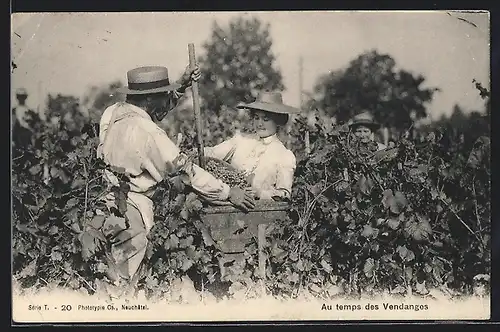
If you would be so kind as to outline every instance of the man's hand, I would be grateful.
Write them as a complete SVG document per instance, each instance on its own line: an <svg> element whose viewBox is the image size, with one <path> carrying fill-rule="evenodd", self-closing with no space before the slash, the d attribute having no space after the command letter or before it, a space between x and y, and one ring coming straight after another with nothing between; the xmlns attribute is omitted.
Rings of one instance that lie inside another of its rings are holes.
<svg viewBox="0 0 500 332"><path fill-rule="evenodd" d="M194 69L191 69L189 65L186 68L184 72L179 81L179 84L181 84L183 90L191 86L193 81L198 81L201 77L201 72L198 64L197 64Z"/></svg>
<svg viewBox="0 0 500 332"><path fill-rule="evenodd" d="M247 211L254 208L256 206L255 205L253 197L254 195L252 190L248 189L242 189L238 187L233 187L230 189L229 196L229 200L233 205L242 209L245 211Z"/></svg>

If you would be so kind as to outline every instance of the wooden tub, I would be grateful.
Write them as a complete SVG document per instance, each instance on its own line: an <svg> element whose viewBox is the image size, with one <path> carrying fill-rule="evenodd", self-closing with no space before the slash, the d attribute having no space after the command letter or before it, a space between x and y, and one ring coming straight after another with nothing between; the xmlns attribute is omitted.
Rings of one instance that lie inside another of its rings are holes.
<svg viewBox="0 0 500 332"><path fill-rule="evenodd" d="M258 200L254 209L248 212L244 212L231 206L212 206L203 208L200 215L202 222L208 227L213 239L218 245L222 252L229 254L243 253L245 250L245 245L250 242L252 238L258 239L258 226L262 224L269 224L274 222L279 219L285 219L287 216L287 212L290 208L290 204L286 202L277 202L273 200Z"/></svg>
<svg viewBox="0 0 500 332"><path fill-rule="evenodd" d="M204 208L200 213L201 220L208 228L212 238L224 255L219 259L219 263L222 279L226 274L226 263L231 262L231 264L244 264L244 254L247 244L251 243L253 237L257 243L259 274L262 279L265 279L265 270L266 260L263 248L264 247L266 232L266 225L271 224L277 220L286 218L288 210L290 209L290 204L286 202L277 202L273 200L258 200L254 209L248 212L244 212L231 206L212 206Z"/></svg>

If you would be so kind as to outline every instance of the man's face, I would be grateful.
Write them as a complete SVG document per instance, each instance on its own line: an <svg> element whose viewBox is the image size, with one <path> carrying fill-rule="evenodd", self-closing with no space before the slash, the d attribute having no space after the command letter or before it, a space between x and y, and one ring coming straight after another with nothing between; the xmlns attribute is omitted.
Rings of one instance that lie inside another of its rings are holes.
<svg viewBox="0 0 500 332"><path fill-rule="evenodd" d="M151 100L152 111L157 121L162 121L171 109L175 108L174 107L173 93L167 92L168 93L163 93L156 96Z"/></svg>
<svg viewBox="0 0 500 332"><path fill-rule="evenodd" d="M20 104L25 104L25 102L27 98L27 96L25 95L17 95L17 99Z"/></svg>
<svg viewBox="0 0 500 332"><path fill-rule="evenodd" d="M354 134L362 143L367 143L371 141L371 137L372 133L371 129L365 126L360 125L355 129Z"/></svg>

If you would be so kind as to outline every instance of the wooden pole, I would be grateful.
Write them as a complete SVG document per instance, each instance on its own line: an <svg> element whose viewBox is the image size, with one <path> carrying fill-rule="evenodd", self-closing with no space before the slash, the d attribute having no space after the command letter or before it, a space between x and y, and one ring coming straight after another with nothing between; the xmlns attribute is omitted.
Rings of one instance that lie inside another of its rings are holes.
<svg viewBox="0 0 500 332"><path fill-rule="evenodd" d="M41 106L40 108L41 100L41 81L38 81L37 88L38 102L36 108L37 114L41 114L40 113Z"/></svg>
<svg viewBox="0 0 500 332"><path fill-rule="evenodd" d="M203 169L204 165L204 148L202 132L202 119L200 110L199 97L199 89L198 82L192 82L192 91L194 114L196 131L197 135L198 149L199 164ZM189 58L189 64L191 69L194 69L196 65L196 60L194 44L188 44Z"/></svg>
<svg viewBox="0 0 500 332"><path fill-rule="evenodd" d="M259 224L258 227L258 266L260 279L260 283L262 295L265 295L265 289L266 269L266 258L264 250L264 247L266 239L266 224Z"/></svg>
<svg viewBox="0 0 500 332"><path fill-rule="evenodd" d="M384 126L383 129L383 133L384 145L388 146L389 140L389 130L387 126Z"/></svg>
<svg viewBox="0 0 500 332"><path fill-rule="evenodd" d="M36 112L42 121L46 121L47 119L47 117L45 113L45 109L43 104L44 100L42 93L42 82L40 81L38 81L37 88L38 100L36 108Z"/></svg>

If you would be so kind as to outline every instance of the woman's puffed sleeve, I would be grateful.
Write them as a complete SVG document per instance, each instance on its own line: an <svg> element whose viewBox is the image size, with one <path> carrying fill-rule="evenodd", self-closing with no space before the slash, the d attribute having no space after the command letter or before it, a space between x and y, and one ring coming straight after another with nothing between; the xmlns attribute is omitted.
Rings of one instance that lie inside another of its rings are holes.
<svg viewBox="0 0 500 332"><path fill-rule="evenodd" d="M238 143L238 136L233 136L233 137L215 146L211 147L205 147L204 149L204 153L206 157L210 157L215 158L222 160L224 160L228 157L231 157L231 154L235 152L233 151L235 150Z"/></svg>
<svg viewBox="0 0 500 332"><path fill-rule="evenodd" d="M292 151L287 150L287 152L283 156L281 163L280 168L278 168L276 186L275 185L276 190L284 192L284 196L282 197L290 198L291 194L293 181L294 179L294 175L296 167L296 160L295 156Z"/></svg>
<svg viewBox="0 0 500 332"><path fill-rule="evenodd" d="M292 188L296 166L296 159L292 151L286 150L286 153L280 155L280 161L278 165L277 170L276 182L272 190L268 190L262 191L259 195L261 199L272 199L273 197L277 197L289 199L291 196Z"/></svg>

